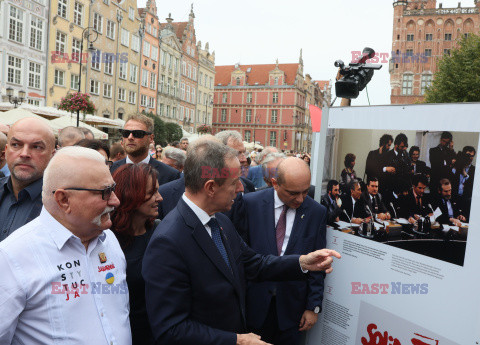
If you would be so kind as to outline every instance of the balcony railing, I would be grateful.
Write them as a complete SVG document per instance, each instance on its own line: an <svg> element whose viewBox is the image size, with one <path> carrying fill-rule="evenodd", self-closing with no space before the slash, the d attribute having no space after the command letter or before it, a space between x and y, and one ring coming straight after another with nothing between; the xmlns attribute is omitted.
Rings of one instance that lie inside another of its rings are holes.
<svg viewBox="0 0 480 345"><path fill-rule="evenodd" d="M447 15L452 14L450 15L467 14L477 14L479 13L479 9L475 7L471 8L446 8L428 9L406 10L403 13L404 16L410 16L431 15Z"/></svg>

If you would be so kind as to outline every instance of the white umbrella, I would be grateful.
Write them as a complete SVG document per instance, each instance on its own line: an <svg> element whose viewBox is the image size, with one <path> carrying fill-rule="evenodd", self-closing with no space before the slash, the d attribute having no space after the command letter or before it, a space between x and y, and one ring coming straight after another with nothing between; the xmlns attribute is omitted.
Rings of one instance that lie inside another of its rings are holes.
<svg viewBox="0 0 480 345"><path fill-rule="evenodd" d="M26 109L22 108L17 108L1 113L0 114L0 123L11 126L12 125L17 121L24 118L30 117L37 118L49 124L49 121L42 117L37 115Z"/></svg>
<svg viewBox="0 0 480 345"><path fill-rule="evenodd" d="M77 122L76 115L74 117L68 116L63 116L49 121L52 127L60 131L62 129L68 126L76 126L76 120ZM93 132L95 140L96 139L108 140L108 134L92 126L88 125L81 121L80 121L78 126L90 129Z"/></svg>

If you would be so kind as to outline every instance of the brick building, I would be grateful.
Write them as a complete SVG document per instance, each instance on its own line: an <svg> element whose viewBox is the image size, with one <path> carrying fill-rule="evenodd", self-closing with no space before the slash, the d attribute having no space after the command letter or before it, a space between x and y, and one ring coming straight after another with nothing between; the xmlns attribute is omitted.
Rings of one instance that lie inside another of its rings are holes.
<svg viewBox="0 0 480 345"><path fill-rule="evenodd" d="M391 99L391 104L411 104L416 102L423 101L426 88L430 85L439 60L445 54L450 54L450 50L456 46L459 39L470 33L478 33L480 29L480 18L479 14L480 2L475 1L475 7L465 8L460 5L456 8L442 8L442 4L437 8L436 0L416 0L412 1L397 1L393 2L394 10L393 35L392 46L392 57L390 65Z"/></svg>
<svg viewBox="0 0 480 345"><path fill-rule="evenodd" d="M311 124L309 114L306 110L307 106L307 96L314 95L323 96L322 92L314 91L319 87L317 83L311 82L310 75L305 79L303 75L303 60L301 55L298 63L280 64L248 65L216 66L213 118L212 123L215 132L223 130L238 130L247 142L255 141L263 146L269 145L288 150L309 151L311 143ZM320 98L317 102L321 104Z"/></svg>

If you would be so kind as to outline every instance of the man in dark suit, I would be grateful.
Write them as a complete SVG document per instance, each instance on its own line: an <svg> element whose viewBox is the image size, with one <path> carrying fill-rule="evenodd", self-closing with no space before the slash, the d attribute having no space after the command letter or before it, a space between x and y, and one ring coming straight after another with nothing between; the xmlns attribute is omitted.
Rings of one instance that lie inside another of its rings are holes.
<svg viewBox="0 0 480 345"><path fill-rule="evenodd" d="M367 191L363 195L363 200L367 210L368 214L372 213L372 214L376 215L378 219L383 220L388 220L392 217L384 205L382 197L380 193L378 193L379 187L379 183L378 178L375 177L367 179Z"/></svg>
<svg viewBox="0 0 480 345"><path fill-rule="evenodd" d="M156 229L149 243L144 257L142 274L145 280L146 304L151 326L157 345L180 345L267 344L253 334L247 334L245 300L246 280L279 280L306 279L305 270L331 272L332 256L341 257L336 251L325 249L316 251L307 255L286 255L281 257L257 254L242 241L228 218L218 212L228 210L232 205L236 194L242 191L240 180L240 164L235 151L217 142L207 141L189 150L185 166L185 193L173 211L169 213ZM215 177L214 171L226 171L224 177ZM204 171L203 167L210 167L211 176Z"/></svg>
<svg viewBox="0 0 480 345"><path fill-rule="evenodd" d="M366 211L364 201L362 197L362 193L360 184L357 180L353 180L349 186L350 194L344 194L341 196L342 204L342 212L340 215L340 220L347 222L350 222L354 224L360 224L366 221L365 220L369 216Z"/></svg>
<svg viewBox="0 0 480 345"><path fill-rule="evenodd" d="M452 187L450 181L447 179L441 179L439 182L440 185L438 198L435 204L434 208L439 208L442 214L436 218L436 221L442 224L447 224L459 226L461 225L461 222L465 222L466 218L457 199L452 195Z"/></svg>
<svg viewBox="0 0 480 345"><path fill-rule="evenodd" d="M338 201L340 201L340 186L338 181L334 180L330 180L327 184L327 193L321 197L321 204L327 208L328 217L327 220L327 224L333 226L334 222L339 221L339 217L342 211L339 205L338 206Z"/></svg>
<svg viewBox="0 0 480 345"><path fill-rule="evenodd" d="M412 146L409 151L409 155L411 164L411 174L414 175L418 173L421 174L427 175L426 163L423 161L419 160L420 152L420 150L418 146Z"/></svg>
<svg viewBox="0 0 480 345"><path fill-rule="evenodd" d="M141 163L151 164L158 172L157 179L158 177L159 186L177 179L181 176L179 171L167 165L152 158L149 153L149 145L154 142L153 137L154 123L152 119L142 114L131 115L121 131L122 135L122 144L127 154L127 157L114 163L111 168L112 175L121 165L128 163L132 163L136 164Z"/></svg>
<svg viewBox="0 0 480 345"><path fill-rule="evenodd" d="M427 178L421 174L415 174L412 179L412 189L408 193L402 200L403 202L400 208L399 216L407 219L412 224L419 219L427 215L432 215L433 210L431 209L432 205L432 201L429 195L425 194L425 190L427 186L428 182Z"/></svg>
<svg viewBox="0 0 480 345"><path fill-rule="evenodd" d="M440 141L439 145L429 150L429 155L431 170L431 179L430 188L433 190L437 190L439 185L439 180L448 176L450 176L450 168L452 155L454 152L450 148L450 144L453 138L450 132L445 131L442 132Z"/></svg>
<svg viewBox="0 0 480 345"><path fill-rule="evenodd" d="M383 134L379 141L379 148L375 150L370 151L367 156L365 172L368 178L366 179L375 177L381 181L382 181L385 174L393 173L395 168L386 166L385 161L385 157L390 148L393 141L393 137L388 134Z"/></svg>
<svg viewBox="0 0 480 345"><path fill-rule="evenodd" d="M308 165L298 158L285 158L279 163L276 176L271 179L274 187L244 196L249 243L250 247L258 253L280 256L294 254L305 254L314 250L324 248L326 244L325 234L327 214L326 209L307 196L310 185L311 174ZM309 330L316 322L320 311L323 294L323 274L313 272L309 280L277 283L272 282L252 283L247 290L247 325L265 341L277 345L295 345L299 343L300 332Z"/></svg>
<svg viewBox="0 0 480 345"><path fill-rule="evenodd" d="M391 195L394 191L400 180L405 180L410 181L411 175L411 165L410 160L406 151L408 147L408 139L406 135L401 133L395 137L394 144L394 148L386 154L385 159L387 165L394 168L394 172L386 175L383 183L382 194L386 199L390 199Z"/></svg>
<svg viewBox="0 0 480 345"><path fill-rule="evenodd" d="M163 199L159 204L158 209L159 213L157 218L162 219L172 210L175 208L178 202L185 191L185 183L184 176L181 176L179 179L166 183L160 186L158 190Z"/></svg>

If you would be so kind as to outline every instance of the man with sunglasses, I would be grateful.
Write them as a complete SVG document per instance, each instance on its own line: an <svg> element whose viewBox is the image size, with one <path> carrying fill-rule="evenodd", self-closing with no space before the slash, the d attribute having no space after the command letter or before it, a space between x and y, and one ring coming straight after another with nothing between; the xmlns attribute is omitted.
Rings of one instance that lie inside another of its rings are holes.
<svg viewBox="0 0 480 345"><path fill-rule="evenodd" d="M2 270L0 277L0 300L3 316L0 320L0 344L51 344L53 339L58 343L78 343L131 345L131 340L125 258L113 232L107 229L111 226L110 214L120 203L114 192L115 184L102 155L93 149L73 146L59 150L51 160L44 173L42 193L44 207L38 217L19 229L0 244L0 266Z"/></svg>
<svg viewBox="0 0 480 345"><path fill-rule="evenodd" d="M158 179L159 185L178 179L181 176L179 171L151 157L149 153L149 147L151 143L154 143L153 137L154 123L152 119L142 114L135 114L137 115L130 116L121 131L122 137L122 145L126 151L127 157L114 163L111 169L112 175L117 168L127 163L134 163L132 164L144 163L152 165L158 172Z"/></svg>

